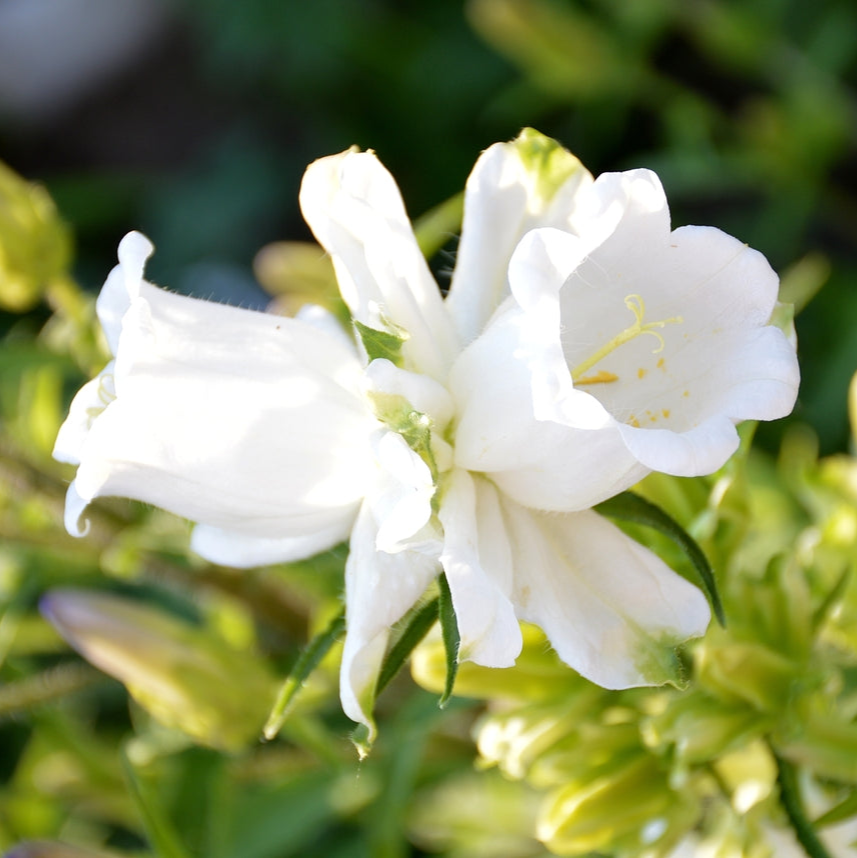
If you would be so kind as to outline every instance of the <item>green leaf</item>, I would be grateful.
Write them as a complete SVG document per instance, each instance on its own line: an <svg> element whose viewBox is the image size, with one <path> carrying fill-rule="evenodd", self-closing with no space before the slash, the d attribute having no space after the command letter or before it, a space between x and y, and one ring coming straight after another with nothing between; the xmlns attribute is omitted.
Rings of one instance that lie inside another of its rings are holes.
<svg viewBox="0 0 857 858"><path fill-rule="evenodd" d="M376 698L401 669L413 651L426 635L438 617L440 597L433 599L413 612L406 621L403 631L389 651L380 670L376 687Z"/></svg>
<svg viewBox="0 0 857 858"><path fill-rule="evenodd" d="M857 790L850 793L843 801L836 805L814 820L813 825L816 828L820 828L847 820L857 815Z"/></svg>
<svg viewBox="0 0 857 858"><path fill-rule="evenodd" d="M626 491L596 506L594 510L608 517L631 522L654 528L675 543L685 553L699 576L703 589L709 597L715 616L722 627L726 626L725 615L717 587L713 571L705 555L697 543L679 524L660 508L632 492Z"/></svg>
<svg viewBox="0 0 857 858"><path fill-rule="evenodd" d="M813 631L817 632L827 620L833 610L840 602L844 596L846 589L851 577L851 565L845 565L839 577L833 587L813 613L812 622L812 627Z"/></svg>
<svg viewBox="0 0 857 858"><path fill-rule="evenodd" d="M315 669L333 645L345 631L345 610L343 609L331 622L325 630L311 640L301 653L290 673L281 687L274 705L263 730L264 737L269 740L276 736L286 719L296 697L304 682Z"/></svg>
<svg viewBox="0 0 857 858"><path fill-rule="evenodd" d="M377 359L387 359L397 366L401 366L402 362L401 351L403 345L407 338L403 331L399 333L375 329L355 320L354 324L363 344L370 362Z"/></svg>
<svg viewBox="0 0 857 858"><path fill-rule="evenodd" d="M446 576L443 572L438 579L440 589L439 604L439 616L446 657L446 678L444 690L439 702L440 707L444 708L451 697L458 669L458 655L460 643L460 637L450 589Z"/></svg>

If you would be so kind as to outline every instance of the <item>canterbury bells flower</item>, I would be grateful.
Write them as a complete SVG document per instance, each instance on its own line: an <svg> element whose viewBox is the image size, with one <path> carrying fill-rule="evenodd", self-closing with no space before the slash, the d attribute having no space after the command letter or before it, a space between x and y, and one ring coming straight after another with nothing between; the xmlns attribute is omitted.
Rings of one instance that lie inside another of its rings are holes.
<svg viewBox="0 0 857 858"><path fill-rule="evenodd" d="M558 144L528 129L513 143L492 145L480 158L467 184L463 231L449 297L444 301L417 244L395 182L373 153L350 151L316 161L307 170L300 197L303 214L332 261L361 344L357 345L317 308L293 320L176 296L142 280L151 245L139 234L126 235L97 310L116 359L78 394L57 441L56 458L80 465L67 499L67 527L82 535L85 506L98 495L122 495L153 503L195 521L192 548L214 562L243 567L303 558L350 538L346 575L347 632L340 678L345 712L371 733L376 681L392 625L410 609L442 569L448 578L461 637L460 658L495 667L511 666L521 649L520 619L540 624L561 657L584 676L610 689L672 679L671 647L704 631L710 616L703 594L589 508L632 485L652 470L684 476L709 473L721 466L738 446L737 421L785 416L793 407L799 379L794 349L782 332L768 324L777 296L777 277L760 254L714 228L686 227L671 232L665 196L656 175L644 169L594 178Z"/></svg>

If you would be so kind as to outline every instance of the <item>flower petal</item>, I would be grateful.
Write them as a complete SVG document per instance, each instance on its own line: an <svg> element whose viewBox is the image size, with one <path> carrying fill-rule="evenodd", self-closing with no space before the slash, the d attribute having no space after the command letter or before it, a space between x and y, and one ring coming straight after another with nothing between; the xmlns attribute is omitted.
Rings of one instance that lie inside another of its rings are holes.
<svg viewBox="0 0 857 858"><path fill-rule="evenodd" d="M86 438L95 419L115 397L114 380L114 363L112 360L96 377L85 384L78 392L72 401L68 416L60 428L55 443L52 455L55 460L65 463L79 465Z"/></svg>
<svg viewBox="0 0 857 858"><path fill-rule="evenodd" d="M367 393L371 397L376 394L401 398L409 404L411 408L431 418L433 431L443 431L454 415L454 402L445 387L428 376L402 369L385 359L378 359L371 362L364 373L364 381Z"/></svg>
<svg viewBox="0 0 857 858"><path fill-rule="evenodd" d="M353 524L354 513L343 514L341 521L335 521L327 528L313 531L304 536L281 538L268 538L246 535L206 525L196 525L192 533L190 547L196 554L213 563L233 568L244 569L290 562L307 558L328 550L346 540Z"/></svg>
<svg viewBox="0 0 857 858"><path fill-rule="evenodd" d="M631 453L614 421L597 400L582 391L574 390L558 344L559 326L554 323L554 350L550 351L549 331L544 334L519 310L512 306L497 314L483 334L463 353L451 371L450 387L459 408L454 459L459 467L489 474L492 480L515 501L535 508L562 511L585 509L635 484L648 472ZM558 419L549 419L554 398L558 403ZM588 428L579 429L566 425L573 421ZM530 233L523 243L542 231Z"/></svg>
<svg viewBox="0 0 857 858"><path fill-rule="evenodd" d="M591 510L561 515L537 513L505 499L501 501L513 551L515 574L514 601L519 618L539 624L562 659L592 682L613 689L678 680L673 650L676 644L704 632L710 617L707 603L701 592L667 567L659 558Z"/></svg>
<svg viewBox="0 0 857 858"><path fill-rule="evenodd" d="M457 469L449 474L439 513L444 529L444 545L441 560L450 588L460 636L459 660L470 660L487 667L508 667L513 665L522 648L522 636L510 598L512 579L512 561L496 491L485 479L474 480L465 470Z"/></svg>
<svg viewBox="0 0 857 858"><path fill-rule="evenodd" d="M464 219L452 282L446 304L463 342L468 343L479 335L492 314L509 295L509 285L506 274L512 252L525 233L536 227L555 226L571 230L580 191L592 184L592 176L574 156L554 141L526 128L517 139L507 143L496 143L482 153L467 181L464 200Z"/></svg>
<svg viewBox="0 0 857 858"><path fill-rule="evenodd" d="M343 652L340 679L340 692L343 709L350 719L367 726L369 745L375 737L375 727L372 713L378 677L390 638L390 628L417 602L440 569L435 559L411 552L389 554L376 549L378 526L368 504L364 503L360 510L352 534L345 574L346 592L346 638Z"/></svg>
<svg viewBox="0 0 857 858"><path fill-rule="evenodd" d="M377 329L384 318L406 330L408 337L402 349L408 366L442 380L457 348L455 333L447 318L440 292L418 247L398 189L392 177L371 152L349 151L315 161L307 170L300 191L300 203L304 216L319 242L332 257L343 298L357 321Z"/></svg>
<svg viewBox="0 0 857 858"><path fill-rule="evenodd" d="M381 430L373 437L373 451L378 467L377 481L374 488L369 492L368 502L375 518L379 523L376 546L381 551L393 553L409 548L412 538L427 525L432 514L432 499L435 489L430 469L417 453L411 450L404 438L395 432Z"/></svg>
<svg viewBox="0 0 857 858"><path fill-rule="evenodd" d="M526 232L536 227L551 226L571 227L580 191L592 184L592 177L576 158L555 142L527 128L515 141L492 145L479 158L467 181L461 239L447 305L463 342L470 342L481 332L490 317L510 293L507 278L508 264L515 246Z"/></svg>
<svg viewBox="0 0 857 858"><path fill-rule="evenodd" d="M111 272L100 293L96 303L97 314L111 351L114 356L117 352L122 318L129 308L131 301L139 295L145 263L153 251L153 244L139 232L130 232L121 240L118 250L119 263Z"/></svg>
<svg viewBox="0 0 857 858"><path fill-rule="evenodd" d="M359 391L360 364L355 352L340 340L302 322L173 295L142 282L139 295L124 316L114 373L116 397L94 421L80 448L80 465L74 486L83 501L110 494L140 499L204 524L247 536L277 539L332 533L343 539L372 473L371 436L378 424L366 410Z"/></svg>

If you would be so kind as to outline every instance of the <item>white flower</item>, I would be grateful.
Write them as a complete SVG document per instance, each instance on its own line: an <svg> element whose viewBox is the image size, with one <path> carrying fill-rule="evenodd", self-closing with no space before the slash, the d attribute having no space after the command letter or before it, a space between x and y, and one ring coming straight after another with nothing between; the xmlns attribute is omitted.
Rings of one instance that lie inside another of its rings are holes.
<svg viewBox="0 0 857 858"><path fill-rule="evenodd" d="M687 228L670 233L665 198L656 177L644 170L593 179L570 154L533 131L492 147L482 154L468 182L462 238L449 298L444 301L418 248L396 184L373 154L352 151L322 159L308 167L300 195L304 216L335 265L341 291L364 338L363 354L319 319L284 319L173 296L142 281L142 265L151 248L140 235L127 236L98 305L116 360L78 395L56 445L58 458L80 464L68 501L68 525L75 531L85 504L98 495L120 494L154 503L197 521L192 546L205 557L227 565L248 566L306 556L351 536L346 572L347 629L340 693L346 714L372 731L375 685L393 625L411 608L441 569L448 577L461 638L460 657L488 666L511 666L521 649L520 619L540 624L563 659L589 678L611 689L672 679L674 643L704 632L710 613L701 592L588 508L628 487L652 469L683 475L707 473L722 465L737 445L735 421L785 415L794 403L798 378L794 349L768 321L776 299L777 279L762 257L715 229ZM376 335L395 346L385 358L365 359Z"/></svg>
<svg viewBox="0 0 857 858"><path fill-rule="evenodd" d="M371 439L379 425L366 411L359 388L362 367L352 342L305 322L191 299L154 287L142 279L144 264L153 247L140 233L130 233L119 245L120 264L110 273L97 302L98 315L115 359L77 394L56 441L54 458L80 466L66 498L66 527L81 536L80 520L85 507L95 496L120 495L146 501L201 523L194 531L194 548L206 555L218 555L223 563L260 564L300 557L330 548L348 536L370 475Z"/></svg>

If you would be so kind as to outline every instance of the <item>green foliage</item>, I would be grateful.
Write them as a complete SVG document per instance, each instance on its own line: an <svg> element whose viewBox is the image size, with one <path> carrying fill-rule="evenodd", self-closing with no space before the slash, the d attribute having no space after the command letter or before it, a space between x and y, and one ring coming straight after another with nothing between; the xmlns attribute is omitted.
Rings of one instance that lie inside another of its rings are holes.
<svg viewBox="0 0 857 858"><path fill-rule="evenodd" d="M124 223L158 236L153 279L181 283L200 260L249 268L256 251L256 278L284 312L311 301L347 320L330 265L313 244L276 242L298 230L297 185L306 162L354 144L377 147L420 212L450 198L416 223L420 246L442 276L452 262L443 249L462 221L460 188L478 150L533 123L568 146L594 171L644 165L658 171L669 193L674 223L713 222L763 251L783 275L781 301L795 305L805 386L792 428L745 433L741 452L716 476L688 481L653 474L636 491L680 525L653 529L646 515L622 525L688 576L702 575L716 609L718 593L729 622L678 654L689 687L608 692L585 682L560 662L538 630L524 626L525 648L514 669L490 670L455 661L437 626L438 600L425 602L396 629L377 687L380 736L369 758L358 764L336 696L338 640L344 549L293 565L236 574L188 555L187 526L162 512L114 500L94 505L89 538L73 541L62 529L62 503L70 472L49 457L71 391L106 362L91 295L72 278L70 232L44 188L0 167L0 811L0 849L17 858L405 856L425 849L461 858L597 854L629 858L665 858L678 843L702 845L713 855L769 858L771 832L812 821L823 843L857 817L857 463L845 391L855 369L857 194L853 188L856 12L848 2L785 0L478 0L398 5L382 0L297 4L268 0L185 0L175 4L196 80L186 125L211 128L193 141L148 114L143 149L161 140L181 155L139 165L125 136L108 170L91 171L111 124L75 114L40 141L35 130L0 128L13 167L43 180L78 233L78 279L94 289ZM125 606L124 639L140 673L117 682L79 658L37 611L39 597L60 586L105 593ZM410 445L431 464L430 429L408 408ZM397 335L361 330L369 354L397 358ZM62 144L90 126L92 153L76 162ZM275 677L290 679L265 744L260 736L275 695ZM399 674L412 650L411 673L425 692ZM549 158L552 150L535 139L531 155Z"/></svg>

